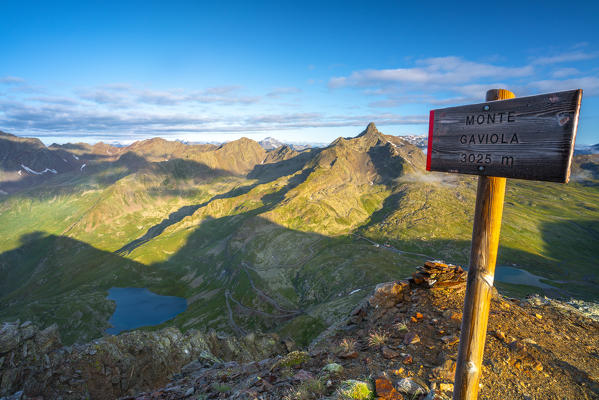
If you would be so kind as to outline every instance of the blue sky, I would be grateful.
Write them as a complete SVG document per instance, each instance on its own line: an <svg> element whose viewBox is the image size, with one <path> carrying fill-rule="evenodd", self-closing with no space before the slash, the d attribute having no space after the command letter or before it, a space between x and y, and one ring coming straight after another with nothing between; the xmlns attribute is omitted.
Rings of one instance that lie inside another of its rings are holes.
<svg viewBox="0 0 599 400"><path fill-rule="evenodd" d="M482 101L488 88L504 87L521 96L582 87L584 91L577 144L599 143L599 7L597 2L508 1L498 2L430 2L300 1L128 2L57 1L53 2L0 1L4 19L0 27L0 131L41 138L45 143L75 141L130 141L157 136L195 141L228 141L244 136L259 140L267 136L294 142L329 142L339 136L355 136L372 120L386 134L426 134L429 109Z"/></svg>

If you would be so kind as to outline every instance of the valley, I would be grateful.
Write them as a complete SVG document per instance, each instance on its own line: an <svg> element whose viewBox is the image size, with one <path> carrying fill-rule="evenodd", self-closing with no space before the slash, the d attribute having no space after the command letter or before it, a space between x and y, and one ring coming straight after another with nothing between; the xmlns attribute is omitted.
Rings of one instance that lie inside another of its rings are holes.
<svg viewBox="0 0 599 400"><path fill-rule="evenodd" d="M126 147L78 144L45 147L39 141L0 134L1 175L0 187L0 317L3 321L30 320L41 327L57 323L64 343L84 342L104 335L116 304L107 298L110 288L145 288L158 295L186 298L187 308L171 320L144 330L174 326L184 331L193 329L243 333L260 330L292 337L303 346L340 319L371 291L376 284L412 274L413 267L434 258L461 265L468 263L476 178L424 172L425 156L420 149L396 136L384 135L372 124L354 138L339 138L326 147L298 151L286 145L267 151L254 141L245 138L221 145L192 145L152 138ZM572 183L567 185L509 180L507 189L498 264L530 272L551 288L497 281L496 285L504 295L520 297L533 293L598 301L595 249L599 247L599 159L595 154L575 157ZM21 164L36 172L52 169L58 172L39 175L27 171Z"/></svg>

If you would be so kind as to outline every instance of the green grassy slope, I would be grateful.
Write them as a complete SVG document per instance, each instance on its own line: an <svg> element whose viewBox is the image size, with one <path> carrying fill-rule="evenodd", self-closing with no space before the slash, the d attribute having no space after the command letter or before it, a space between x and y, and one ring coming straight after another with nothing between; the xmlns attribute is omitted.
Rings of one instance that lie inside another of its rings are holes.
<svg viewBox="0 0 599 400"><path fill-rule="evenodd" d="M159 294L183 296L188 300L188 309L169 323L183 328L213 328L226 331L277 330L306 342L346 312L380 282L409 275L415 266L432 257L463 264L468 259L476 178L425 172L423 152L395 137L384 136L371 126L355 139L338 139L328 148L299 153L284 149L266 155L247 139L226 146L197 149L190 153L184 145L173 145L167 158L156 147L156 142L142 144L116 158L91 161L85 173L75 171L50 177L42 184L0 198L0 294L0 319L32 319L43 325L57 321L67 343L102 335L115 304L104 299L110 286L146 287ZM595 158L586 156L577 163L573 183L562 185L511 180L508 184L498 264L514 264L553 281L561 291L554 293L598 300L595 248L599 248L599 184L594 174ZM499 285L510 293L523 294L531 289L515 285ZM225 165L230 157L236 157L235 163ZM373 242L391 245L374 247Z"/></svg>

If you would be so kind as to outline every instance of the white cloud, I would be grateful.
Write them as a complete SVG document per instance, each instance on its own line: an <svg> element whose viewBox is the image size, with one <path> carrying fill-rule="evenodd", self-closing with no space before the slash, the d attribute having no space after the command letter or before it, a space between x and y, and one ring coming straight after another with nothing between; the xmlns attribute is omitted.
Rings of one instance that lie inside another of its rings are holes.
<svg viewBox="0 0 599 400"><path fill-rule="evenodd" d="M265 95L268 97L272 97L276 98L281 96L283 95L296 94L301 92L301 89L300 89L296 87L280 87L274 89Z"/></svg>
<svg viewBox="0 0 599 400"><path fill-rule="evenodd" d="M242 87L237 85L229 85L225 86L211 87L204 90L205 95L222 95L231 93L238 90L242 89Z"/></svg>
<svg viewBox="0 0 599 400"><path fill-rule="evenodd" d="M231 86L213 87L200 91L187 91L180 89L161 90L141 89L135 87L127 84L116 84L112 85L103 85L95 88L79 90L77 93L81 99L92 101L98 104L125 107L131 107L142 104L162 106L171 106L196 103L211 103L224 105L239 104L251 104L259 102L262 99L258 96L239 95L236 92L242 87L238 86Z"/></svg>
<svg viewBox="0 0 599 400"><path fill-rule="evenodd" d="M482 78L502 79L529 76L533 74L534 68L530 65L519 67L507 67L484 63L479 63L465 60L459 57L450 57L425 58L416 62L417 67L407 68L385 69L370 69L357 71L346 77L334 77L329 82L329 86L333 88L346 86L365 87L374 87L384 84L392 84L403 85L408 87L445 86L469 83Z"/></svg>
<svg viewBox="0 0 599 400"><path fill-rule="evenodd" d="M128 93L123 91L119 91L98 89L84 89L76 92L79 96L82 99L94 102L98 104L117 105L122 106L130 101L130 97Z"/></svg>
<svg viewBox="0 0 599 400"><path fill-rule="evenodd" d="M138 94L137 101L143 103L153 104L158 105L175 105L187 100L187 96L181 91L165 91L143 90Z"/></svg>
<svg viewBox="0 0 599 400"><path fill-rule="evenodd" d="M26 81L22 78L14 76L6 76L0 78L0 83L7 84L24 84L25 82Z"/></svg>
<svg viewBox="0 0 599 400"><path fill-rule="evenodd" d="M564 80L542 80L531 82L529 86L542 92L549 92L579 89L583 89L585 95L599 95L599 77L589 76L586 77L576 78Z"/></svg>
<svg viewBox="0 0 599 400"><path fill-rule="evenodd" d="M201 103L212 103L224 105L241 104L254 104L260 102L261 98L258 96L250 96L224 95L208 95L200 92L200 93L193 94L187 97L186 101Z"/></svg>
<svg viewBox="0 0 599 400"><path fill-rule="evenodd" d="M0 78L0 84L2 84L6 87L9 92L16 93L43 93L44 89L40 87L31 85L27 83L25 79L15 76L5 76Z"/></svg>
<svg viewBox="0 0 599 400"><path fill-rule="evenodd" d="M486 93L489 89L498 88L507 88L511 86L506 83L496 82L495 83L481 84L471 84L452 87L452 90L463 95L465 99L470 99L481 102L485 100Z"/></svg>
<svg viewBox="0 0 599 400"><path fill-rule="evenodd" d="M533 64L544 65L559 63L578 61L586 60L595 58L599 55L596 53L591 53L579 51L571 52L559 54L552 56L540 57L533 60Z"/></svg>
<svg viewBox="0 0 599 400"><path fill-rule="evenodd" d="M31 97L26 99L28 100L43 103L53 104L72 105L76 105L79 103L74 99L66 97L54 96L35 96L37 97Z"/></svg>
<svg viewBox="0 0 599 400"><path fill-rule="evenodd" d="M551 76L555 78L563 78L569 76L575 75L580 73L579 69L573 68L562 68L552 71Z"/></svg>
<svg viewBox="0 0 599 400"><path fill-rule="evenodd" d="M192 109L156 107L145 108L131 107L124 113L120 107L91 104L85 101L71 103L51 98L40 98L34 101L0 99L0 126L11 132L46 137L68 136L72 138L108 135L116 136L121 135L124 139L138 138L150 134L176 137L180 133L235 133L316 128L364 126L372 120L382 125L425 124L428 120L426 115L405 115L390 113L355 115L335 115L318 112L272 113L227 114L223 115L206 112L202 114Z"/></svg>
<svg viewBox="0 0 599 400"><path fill-rule="evenodd" d="M360 90L363 95L374 97L368 106L375 108L389 108L416 103L434 105L471 103L484 101L486 92L493 88L506 88L519 95L527 95L543 92L582 88L587 96L599 94L598 81L595 71L586 69L578 61L596 58L599 54L579 50L533 59L527 65L507 66L494 62L476 62L453 56L427 58L413 61L410 67L382 69L366 69L355 71L347 75L330 78L328 84L329 88L352 88ZM568 61L575 66L568 65Z"/></svg>
<svg viewBox="0 0 599 400"><path fill-rule="evenodd" d="M107 84L99 86L100 89L103 89L117 91L128 91L132 89L133 87L131 84L127 83L110 83L112 84Z"/></svg>

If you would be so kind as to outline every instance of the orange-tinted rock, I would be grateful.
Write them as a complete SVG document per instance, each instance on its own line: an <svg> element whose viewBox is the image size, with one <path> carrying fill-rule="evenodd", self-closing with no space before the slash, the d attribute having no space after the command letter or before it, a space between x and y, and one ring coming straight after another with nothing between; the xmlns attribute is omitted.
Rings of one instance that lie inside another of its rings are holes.
<svg viewBox="0 0 599 400"><path fill-rule="evenodd" d="M505 333L498 329L493 332L493 336L499 340L506 342L506 337Z"/></svg>
<svg viewBox="0 0 599 400"><path fill-rule="evenodd" d="M389 308L394 306L404 300L405 292L409 287L409 283L404 281L399 281L395 282L389 282L380 284L376 286L373 296L369 299L370 305L374 307L378 307Z"/></svg>
<svg viewBox="0 0 599 400"><path fill-rule="evenodd" d="M378 399L383 400L401 400L405 398L396 390L391 382L386 378L382 377L375 380L375 386L376 394L379 396Z"/></svg>
<svg viewBox="0 0 599 400"><path fill-rule="evenodd" d="M533 367L536 371L540 371L539 372L543 370L543 366L541 362L537 361L534 365Z"/></svg>
<svg viewBox="0 0 599 400"><path fill-rule="evenodd" d="M443 336L441 339L442 342L450 346L458 343L459 341L459 337L454 335L446 335L448 336Z"/></svg>
<svg viewBox="0 0 599 400"><path fill-rule="evenodd" d="M444 380L453 382L455 377L456 365L455 361L448 359L441 365L437 367L433 368L432 373L434 378L441 380Z"/></svg>
<svg viewBox="0 0 599 400"><path fill-rule="evenodd" d="M381 351L384 358L389 359L391 359L396 358L400 356L400 352L392 349L387 346L384 346Z"/></svg>
<svg viewBox="0 0 599 400"><path fill-rule="evenodd" d="M420 285L424 283L426 281L419 275L414 275L413 278L415 284Z"/></svg>
<svg viewBox="0 0 599 400"><path fill-rule="evenodd" d="M462 313L452 313L451 318L453 320L457 321L461 321L462 317Z"/></svg>
<svg viewBox="0 0 599 400"><path fill-rule="evenodd" d="M448 265L441 262L435 262L427 261L422 267L418 267L418 271L412 275L412 280L416 285L429 288L436 285L449 286L464 283L467 275L461 267L452 265Z"/></svg>
<svg viewBox="0 0 599 400"><path fill-rule="evenodd" d="M454 389L454 388L453 384L441 383L439 386L439 390L442 392L447 392L452 393Z"/></svg>
<svg viewBox="0 0 599 400"><path fill-rule="evenodd" d="M408 332L404 337L403 343L407 345L414 344L420 342L420 338L416 333L412 332Z"/></svg>
<svg viewBox="0 0 599 400"><path fill-rule="evenodd" d="M358 357L358 353L355 351L350 351L346 352L340 352L342 353L338 354L339 358L346 359L354 359Z"/></svg>

